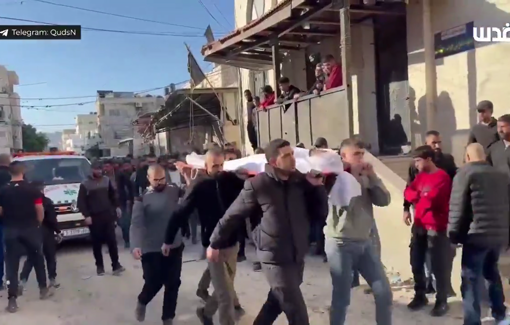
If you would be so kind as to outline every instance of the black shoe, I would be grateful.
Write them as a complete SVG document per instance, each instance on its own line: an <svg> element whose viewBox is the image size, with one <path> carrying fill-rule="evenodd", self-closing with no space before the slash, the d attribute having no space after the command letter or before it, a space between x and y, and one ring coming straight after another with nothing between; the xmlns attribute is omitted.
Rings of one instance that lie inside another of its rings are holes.
<svg viewBox="0 0 510 325"><path fill-rule="evenodd" d="M197 308L196 313L196 314L200 321L203 325L214 325L212 318L207 317L204 313L204 308Z"/></svg>
<svg viewBox="0 0 510 325"><path fill-rule="evenodd" d="M138 302L137 303L135 310L135 317L137 321L142 322L145 320L146 310L146 306L141 304L142 303Z"/></svg>
<svg viewBox="0 0 510 325"><path fill-rule="evenodd" d="M430 313L431 316L436 317L441 317L445 315L448 311L449 310L449 306L447 302L437 301L436 302L433 308Z"/></svg>
<svg viewBox="0 0 510 325"><path fill-rule="evenodd" d="M426 294L435 294L436 292L436 291L432 283L429 283L426 290Z"/></svg>
<svg viewBox="0 0 510 325"><path fill-rule="evenodd" d="M10 313L14 313L18 311L18 307L17 302L15 297L11 297L10 299L9 297L7 308L6 306L6 310Z"/></svg>
<svg viewBox="0 0 510 325"><path fill-rule="evenodd" d="M254 262L253 265L253 271L258 272L260 272L262 270L261 263L259 262Z"/></svg>
<svg viewBox="0 0 510 325"><path fill-rule="evenodd" d="M237 317L240 317L246 314L246 312L242 306L238 305L239 306L234 306L235 312Z"/></svg>
<svg viewBox="0 0 510 325"><path fill-rule="evenodd" d="M125 271L125 268L123 266L119 264L119 265L113 268L113 270L112 274L116 276L117 276L121 274Z"/></svg>
<svg viewBox="0 0 510 325"><path fill-rule="evenodd" d="M163 325L173 325L173 319L165 319L167 320L163 320Z"/></svg>
<svg viewBox="0 0 510 325"><path fill-rule="evenodd" d="M40 299L43 300L47 299L52 296L53 296L55 292L54 293L54 288L50 287L45 287L47 288L41 288L40 291Z"/></svg>
<svg viewBox="0 0 510 325"><path fill-rule="evenodd" d="M201 298L204 302L208 300L209 296L209 294L207 290L205 290L197 289L196 294L199 298Z"/></svg>
<svg viewBox="0 0 510 325"><path fill-rule="evenodd" d="M424 307L428 304L428 300L426 296L424 295L415 295L415 296L411 302L407 305L408 309L415 311L420 309Z"/></svg>
<svg viewBox="0 0 510 325"><path fill-rule="evenodd" d="M97 275L99 276L103 276L105 275L105 271L104 267L97 267Z"/></svg>
<svg viewBox="0 0 510 325"><path fill-rule="evenodd" d="M245 261L246 261L246 256L242 255L238 255L237 260L238 263Z"/></svg>

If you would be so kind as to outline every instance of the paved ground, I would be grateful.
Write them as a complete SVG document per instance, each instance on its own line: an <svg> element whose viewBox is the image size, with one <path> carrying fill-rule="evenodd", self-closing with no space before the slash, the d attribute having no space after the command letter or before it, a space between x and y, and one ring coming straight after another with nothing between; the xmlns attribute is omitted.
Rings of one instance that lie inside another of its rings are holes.
<svg viewBox="0 0 510 325"><path fill-rule="evenodd" d="M132 259L128 251L121 249L121 261L128 270L120 278L109 275L96 277L91 249L84 243L80 245L67 245L59 252L58 261L59 279L62 285L55 296L49 301L38 301L38 292L33 273L28 286L28 290L23 297L19 299L20 311L16 314L7 314L0 304L0 325L32 325L36 323L46 325L125 325L138 324L133 318L133 309L137 295L142 285L142 274L139 262ZM302 287L308 306L312 325L324 325L328 323L327 308L330 302L330 280L327 265L317 258L311 257L307 262L304 283ZM261 273L251 272L251 262L239 263L236 286L239 297L247 312L240 324L251 324L266 296L268 288ZM192 262L183 264L182 279L177 314L176 325L199 325L195 315L195 308L200 304L199 299L195 296L196 284L205 266L205 262ZM410 313L405 307L411 294L407 289L395 288L394 295L394 325L443 324L461 324L460 313L460 303L456 301L452 302L452 310L449 316L441 319L433 319L425 312ZM362 288L353 291L347 324L366 325L374 325L374 307L372 295L364 295ZM149 306L145 324L152 325L160 324L161 296L159 295ZM187 246L185 253L185 260L193 260L198 256L199 246ZM288 324L283 316L278 319L277 324ZM5 292L2 292L2 304L6 304ZM249 259L254 253L249 252Z"/></svg>

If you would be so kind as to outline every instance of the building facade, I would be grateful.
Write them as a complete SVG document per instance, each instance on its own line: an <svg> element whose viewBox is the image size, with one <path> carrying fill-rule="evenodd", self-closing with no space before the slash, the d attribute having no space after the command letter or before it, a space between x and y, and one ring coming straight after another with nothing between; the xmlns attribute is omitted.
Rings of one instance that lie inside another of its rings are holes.
<svg viewBox="0 0 510 325"><path fill-rule="evenodd" d="M14 86L19 85L19 79L16 72L7 70L4 66L0 66L0 153L11 153L12 151L22 149L22 123L23 123L21 115L20 98L18 94L14 90Z"/></svg>
<svg viewBox="0 0 510 325"><path fill-rule="evenodd" d="M79 114L75 117L76 125L76 134L80 135L81 138L85 139L93 137L94 135L98 133L98 119L97 112L92 112L88 114Z"/></svg>
<svg viewBox="0 0 510 325"><path fill-rule="evenodd" d="M98 132L102 142L99 146L103 152L103 156L124 156L130 153L125 146L119 146L119 142L123 140L133 138L134 140L133 154L138 155L144 151L144 145L140 135L136 130L134 123L140 115L158 111L160 107L164 105L164 98L160 96L137 94L130 92L98 91L98 96L96 102L96 108L98 120Z"/></svg>

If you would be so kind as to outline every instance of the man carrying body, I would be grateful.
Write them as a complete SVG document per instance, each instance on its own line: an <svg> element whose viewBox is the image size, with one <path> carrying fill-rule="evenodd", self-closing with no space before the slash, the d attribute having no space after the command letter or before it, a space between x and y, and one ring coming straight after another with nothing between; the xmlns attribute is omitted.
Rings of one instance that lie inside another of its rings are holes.
<svg viewBox="0 0 510 325"><path fill-rule="evenodd" d="M101 276L105 274L102 251L102 244L107 244L112 264L113 274L118 276L125 270L119 262L118 250L115 232L115 223L121 214L115 190L110 179L103 175L100 163L92 163L92 173L81 185L78 193L77 206L79 210L85 218L85 222L89 228L97 270L97 274Z"/></svg>
<svg viewBox="0 0 510 325"><path fill-rule="evenodd" d="M430 314L437 317L445 315L448 310L447 299L451 281L451 246L446 233L449 209L449 201L452 183L450 176L443 170L438 168L434 163L435 151L429 146L421 146L414 150L413 155L416 167L420 171L414 181L407 186L404 193L404 198L415 206L415 217L412 227L412 236L410 248L411 265L415 283L415 296L407 307L412 310L419 310L429 303L426 294L427 285L424 267L427 252L430 252L432 271L436 280L436 303ZM409 220L405 220L406 225L410 225Z"/></svg>
<svg viewBox="0 0 510 325"><path fill-rule="evenodd" d="M35 268L37 280L40 290L40 298L45 299L54 294L52 288L48 288L44 263L44 258L42 252L42 234L40 226L44 219L43 196L39 190L24 180L24 167L22 163L18 162L12 162L9 168L11 176L11 182L0 190L0 213L4 228L4 239L8 287L8 297L9 301L7 310L12 313L17 311L18 282L20 258L26 252L27 258L31 260Z"/></svg>
<svg viewBox="0 0 510 325"><path fill-rule="evenodd" d="M6 185L10 182L11 178L9 171L9 166L11 162L11 157L7 154L0 154L0 189ZM4 250L0 248L0 291L4 289L5 287L3 280L4 278ZM0 217L0 243L4 243L3 236L3 222Z"/></svg>
<svg viewBox="0 0 510 325"><path fill-rule="evenodd" d="M184 247L182 235L178 233L170 247L170 252L167 256L161 255L161 247L165 238L165 231L172 213L178 206L179 198L183 190L174 184L167 184L165 170L158 164L148 167L148 176L150 185L140 199L134 203L132 221L130 230L131 234L133 254L134 258L142 262L144 285L138 299L135 315L138 321L144 321L146 312L146 307L164 285L164 291L163 312L162 317L163 325L171 325L175 316L178 293L181 281L182 255Z"/></svg>
<svg viewBox="0 0 510 325"><path fill-rule="evenodd" d="M362 196L351 199L349 206L344 207L331 205L324 232L326 237L325 249L330 267L333 287L333 291L330 316L330 325L344 325L350 301L351 287L358 272L363 276L372 289L366 293L373 293L376 306L376 325L391 325L392 319L392 294L388 279L385 273L380 254L380 243L374 244L372 231L376 231L373 206L388 206L392 197L376 174L371 165L363 160L366 146L360 141L355 138L344 140L341 145L340 152L346 169L360 184L362 188ZM357 271L353 276L353 269Z"/></svg>
<svg viewBox="0 0 510 325"><path fill-rule="evenodd" d="M321 179L311 175L306 176L296 171L295 164L294 151L287 140L277 139L271 141L264 151L268 162L264 172L246 181L243 189L235 201L218 223L211 237L211 244L208 250L208 257L213 263L221 259L222 250L229 245L240 224L244 224L244 219L249 218L255 213L262 213L261 222L253 232L254 240L257 246L257 256L262 265L262 269L271 288L266 301L253 325L271 325L283 311L286 315L290 325L309 325L307 309L300 287L303 279L304 259L309 247L308 241L310 218L326 219L328 209L326 192Z"/></svg>
<svg viewBox="0 0 510 325"><path fill-rule="evenodd" d="M487 100L484 100L479 103L476 108L478 113L479 119L479 123L472 127L469 135L468 144L475 143L480 143L484 148L486 152L491 145L499 140L497 128L497 122L493 116L493 103Z"/></svg>
<svg viewBox="0 0 510 325"><path fill-rule="evenodd" d="M501 279L498 268L499 252L508 247L509 231L510 224L509 219L509 181L507 174L487 164L483 146L478 143L471 143L466 149L466 163L459 171L454 179L451 196L448 229L448 236L453 244L462 244L463 248L461 265L462 271L462 292L464 312L464 325L481 325L480 300L480 287L479 282L483 275L489 284L489 296L491 304L492 315L498 324L505 325L510 324L510 322L505 322L506 314L505 299Z"/></svg>
<svg viewBox="0 0 510 325"><path fill-rule="evenodd" d="M208 245L210 236L218 221L236 198L243 187L244 181L233 172L223 172L224 155L221 149L213 147L206 154L206 174L198 178L188 187L187 192L178 209L173 212L168 224L165 242L162 249L164 255L168 255L170 247L182 225L187 223L189 218L196 208L203 231L202 245ZM205 308L197 308L197 314L201 322L206 325L212 324L212 318L216 311L219 310L220 325L231 325L235 324L234 315L234 307L237 303L237 310L241 311L233 285L236 269L238 246L238 237L242 224L236 225L235 229L227 241L225 248L222 252L224 259L220 262L210 262L200 281L197 295L205 300ZM207 291L211 279L215 290L212 296L207 295Z"/></svg>

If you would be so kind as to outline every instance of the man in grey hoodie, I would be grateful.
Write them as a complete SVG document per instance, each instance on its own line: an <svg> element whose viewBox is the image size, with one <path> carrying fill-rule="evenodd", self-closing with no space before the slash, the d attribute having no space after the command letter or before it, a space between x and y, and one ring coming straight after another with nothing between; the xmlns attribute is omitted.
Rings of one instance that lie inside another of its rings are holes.
<svg viewBox="0 0 510 325"><path fill-rule="evenodd" d="M163 325L171 325L175 316L179 288L181 283L182 256L184 247L182 233L177 234L170 247L170 255L164 256L161 252L161 247L165 239L165 231L173 212L177 208L179 199L182 193L182 189L173 183L168 184L166 179L165 170L159 165L150 165L147 175L150 185L142 196L134 203L130 233L132 253L134 258L142 261L143 276L145 283L139 296L135 312L136 320L141 321L145 320L146 306L156 295L164 285L163 316L162 314Z"/></svg>
<svg viewBox="0 0 510 325"><path fill-rule="evenodd" d="M361 185L363 195L353 198L348 206L331 206L324 230L326 239L325 248L331 273L333 289L330 318L330 325L344 325L348 307L350 303L350 293L353 280L353 269L357 269L371 287L375 299L376 309L376 325L391 325L392 313L391 314L392 294L389 282L379 255L370 236L375 224L373 213L373 205L384 207L390 205L390 195L382 182L375 173L371 165L363 161L365 146L362 142L356 139L348 139L341 142L341 155L347 171L353 175Z"/></svg>

